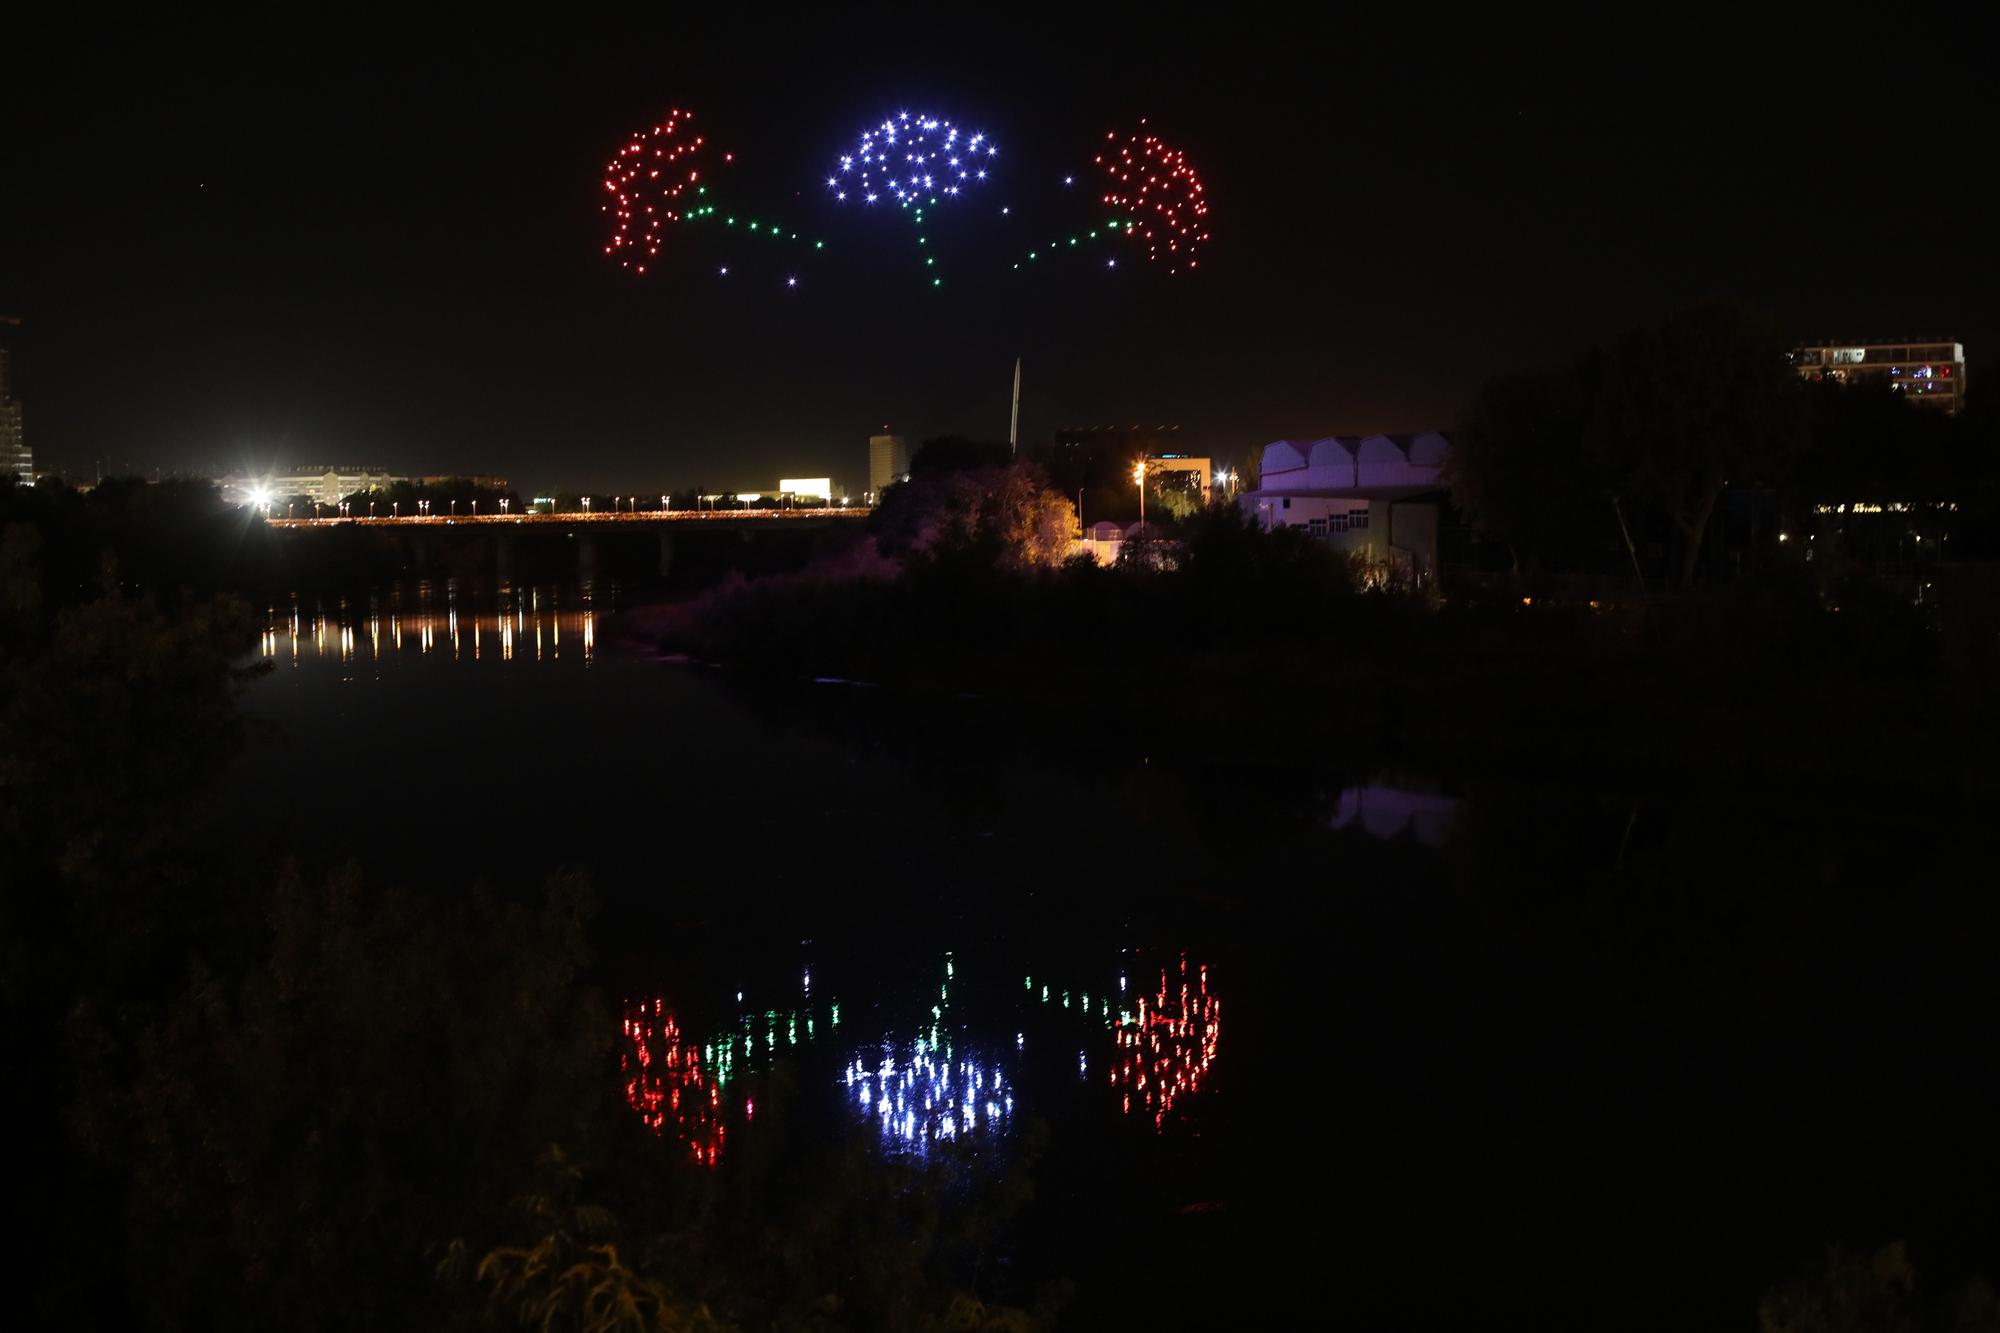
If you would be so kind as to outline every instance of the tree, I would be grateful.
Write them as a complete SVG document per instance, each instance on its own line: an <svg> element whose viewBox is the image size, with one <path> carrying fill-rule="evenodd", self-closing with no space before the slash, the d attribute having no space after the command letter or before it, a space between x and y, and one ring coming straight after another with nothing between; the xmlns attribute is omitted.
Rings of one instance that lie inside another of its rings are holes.
<svg viewBox="0 0 2000 1333"><path fill-rule="evenodd" d="M936 452L928 444L919 456L931 456L934 464L912 472L911 479L890 488L870 521L879 548L885 555L964 559L1015 567L1054 567L1068 556L1076 520L1073 504L1048 489L1040 467L1021 459L998 466L978 460L983 456L973 447L958 455L968 466L946 466L950 451Z"/></svg>
<svg viewBox="0 0 2000 1333"><path fill-rule="evenodd" d="M613 1090L607 1068L611 1016L579 984L590 893L580 877L555 877L539 910L500 902L485 893L425 896L372 890L352 872L319 879L286 872L267 899L265 935L239 970L192 964L188 984L141 1040L129 1069L96 1069L80 1118L95 1143L130 1170L130 1261L149 1315L162 1325L219 1328L387 1326L422 1309L426 1251L447 1237L480 1231L517 1194L505 1169L601 1120Z"/></svg>
<svg viewBox="0 0 2000 1333"><path fill-rule="evenodd" d="M1583 377L1575 370L1536 370L1498 378L1485 384L1458 432L1446 471L1454 504L1480 534L1507 542L1517 566L1574 554L1591 514L1603 505L1585 460L1584 435L1588 409Z"/></svg>
<svg viewBox="0 0 2000 1333"><path fill-rule="evenodd" d="M1585 436L1585 457L1619 492L1655 509L1669 519L1682 538L1681 584L1693 582L1709 521L1722 491L1732 483L1774 484L1807 443L1804 385L1787 361L1788 344L1769 315L1725 301L1713 300L1670 314L1659 326L1635 331L1617 340L1603 355Z"/></svg>

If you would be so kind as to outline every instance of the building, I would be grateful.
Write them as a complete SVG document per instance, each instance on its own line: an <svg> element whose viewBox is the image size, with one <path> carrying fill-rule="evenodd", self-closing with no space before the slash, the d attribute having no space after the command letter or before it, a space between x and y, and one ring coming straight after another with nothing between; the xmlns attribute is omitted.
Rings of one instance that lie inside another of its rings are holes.
<svg viewBox="0 0 2000 1333"><path fill-rule="evenodd" d="M220 478L223 499L231 503L249 505L273 502L282 503L298 497L315 504L332 506L360 491L385 488L408 479L377 468L349 466L291 470L258 475L242 474Z"/></svg>
<svg viewBox="0 0 2000 1333"><path fill-rule="evenodd" d="M787 496L800 499L817 499L823 502L830 502L832 498L832 482L829 477L815 478L788 478L779 480L776 493L782 497Z"/></svg>
<svg viewBox="0 0 2000 1333"><path fill-rule="evenodd" d="M1311 441L1278 440L1263 447L1259 488L1239 495L1239 505L1265 529L1294 528L1362 559L1379 574L1424 582L1436 574L1440 507L1445 489L1442 473L1450 448L1448 439L1436 431L1417 434L1332 437Z"/></svg>
<svg viewBox="0 0 2000 1333"><path fill-rule="evenodd" d="M1143 465L1147 476L1158 477L1164 474L1183 474L1198 487L1200 505L1206 506L1211 499L1213 472L1210 458L1171 454L1145 458Z"/></svg>
<svg viewBox="0 0 2000 1333"><path fill-rule="evenodd" d="M871 436L869 442L869 491L876 500L888 486L905 478L908 474L909 458L905 439L897 435L885 433Z"/></svg>
<svg viewBox="0 0 2000 1333"><path fill-rule="evenodd" d="M1802 377L1815 381L1884 384L1927 408L1955 415L1962 407L1966 374L1964 351L1959 343L1917 341L1897 343L1837 344L1798 347L1792 354L1792 362Z"/></svg>
<svg viewBox="0 0 2000 1333"><path fill-rule="evenodd" d="M1105 426L1068 426L1055 431L1049 444L1032 450L1031 457L1043 466L1052 488L1080 503L1080 509L1089 519L1110 518L1129 523L1138 517L1138 493L1132 473L1140 459L1185 458L1187 454L1178 425ZM1203 500L1207 496L1207 476L1200 478Z"/></svg>
<svg viewBox="0 0 2000 1333"><path fill-rule="evenodd" d="M13 342L21 320L10 316L0 316L0 476L12 476L22 485L34 485L33 455L26 442L21 404L14 396L12 357Z"/></svg>

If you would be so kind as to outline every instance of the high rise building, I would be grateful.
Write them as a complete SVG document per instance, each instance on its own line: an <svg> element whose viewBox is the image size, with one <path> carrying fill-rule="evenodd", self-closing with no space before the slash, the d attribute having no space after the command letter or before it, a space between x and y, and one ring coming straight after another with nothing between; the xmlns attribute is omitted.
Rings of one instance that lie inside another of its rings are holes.
<svg viewBox="0 0 2000 1333"><path fill-rule="evenodd" d="M1965 359L1962 345L1951 341L1803 346L1794 351L1791 359L1802 377L1812 380L1885 384L1923 406L1952 415L1960 410L1965 390Z"/></svg>
<svg viewBox="0 0 2000 1333"><path fill-rule="evenodd" d="M878 500L882 491L895 482L903 479L907 475L909 463L906 441L903 437L887 433L871 436L869 442L869 490Z"/></svg>
<svg viewBox="0 0 2000 1333"><path fill-rule="evenodd" d="M24 485L32 485L34 480L33 455L25 440L22 406L14 396L12 365L13 344L20 325L19 318L0 315L0 475L11 475Z"/></svg>

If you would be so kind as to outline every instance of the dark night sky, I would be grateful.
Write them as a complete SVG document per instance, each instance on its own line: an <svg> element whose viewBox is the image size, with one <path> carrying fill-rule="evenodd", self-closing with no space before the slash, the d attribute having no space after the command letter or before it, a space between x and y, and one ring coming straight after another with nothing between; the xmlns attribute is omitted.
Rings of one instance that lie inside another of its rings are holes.
<svg viewBox="0 0 2000 1333"><path fill-rule="evenodd" d="M1358 46L1312 30L1129 38L917 17L887 29L804 30L778 12L740 31L603 32L572 42L553 30L502 43L187 31L110 48L53 38L22 50L1 97L0 310L26 317L16 371L37 461L88 477L99 458L124 471L337 461L378 462L403 471L505 471L522 487L657 491L664 485L739 486L825 472L858 484L868 432L1004 434L1012 357L1026 357L1024 439L1070 424L1180 422L1191 444L1225 455L1272 437L1448 425L1483 376L1572 353L1676 304L1718 291L1768 306L1802 336L1954 336L1980 368L2000 345L1993 308L1992 73L1940 38L1915 52L1875 32L1835 44L1752 30L1606 35L1593 47L1513 28L1439 47ZM675 103L698 109L704 131L742 155L737 170L834 247L788 291L772 272L724 282L702 240L672 236L655 272L636 280L600 255L599 169L625 135ZM1007 265L1025 243L993 205L1061 206L1056 179L1086 172L1094 137L1142 114L1192 155L1210 189L1213 239L1199 275L1173 278L1130 257L1114 273L1083 261L1016 276ZM969 197L938 228L948 285L924 286L908 227L892 216L861 225L829 208L818 182L860 128L900 109L930 110L992 133L1006 158L989 198Z"/></svg>

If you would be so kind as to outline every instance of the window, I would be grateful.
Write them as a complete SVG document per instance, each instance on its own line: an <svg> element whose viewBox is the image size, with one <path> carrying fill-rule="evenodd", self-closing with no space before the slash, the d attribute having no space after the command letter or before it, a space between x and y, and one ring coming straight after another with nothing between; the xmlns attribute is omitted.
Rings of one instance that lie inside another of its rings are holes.
<svg viewBox="0 0 2000 1333"><path fill-rule="evenodd" d="M1369 528L1369 509L1363 508L1350 511L1346 517L1348 530L1364 531Z"/></svg>
<svg viewBox="0 0 2000 1333"><path fill-rule="evenodd" d="M1335 533L1344 533L1346 529L1345 515L1336 514L1329 516L1327 521L1328 531Z"/></svg>
<svg viewBox="0 0 2000 1333"><path fill-rule="evenodd" d="M1283 498L1282 503L1282 508L1289 510L1291 503L1291 498L1288 496Z"/></svg>
<svg viewBox="0 0 2000 1333"><path fill-rule="evenodd" d="M1323 537L1327 530L1327 523L1325 519L1316 518L1309 521L1307 528L1310 535L1316 537Z"/></svg>

